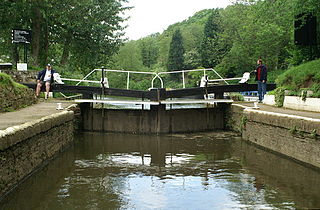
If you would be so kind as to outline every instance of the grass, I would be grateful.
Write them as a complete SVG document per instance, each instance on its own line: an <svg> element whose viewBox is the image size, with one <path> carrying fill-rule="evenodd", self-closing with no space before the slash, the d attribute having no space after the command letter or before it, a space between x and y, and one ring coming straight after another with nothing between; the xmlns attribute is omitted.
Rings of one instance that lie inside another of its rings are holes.
<svg viewBox="0 0 320 210"><path fill-rule="evenodd" d="M312 90L314 93L314 97L320 96L320 59L312 61L300 65L295 67L290 68L282 74L278 76L277 80L276 81L278 85L288 90L294 91L297 92L302 92L299 90L303 89Z"/></svg>
<svg viewBox="0 0 320 210"><path fill-rule="evenodd" d="M0 86L4 86L11 87L15 90L23 89L27 88L27 87L18 83L13 81L13 79L9 75L4 73L0 73Z"/></svg>

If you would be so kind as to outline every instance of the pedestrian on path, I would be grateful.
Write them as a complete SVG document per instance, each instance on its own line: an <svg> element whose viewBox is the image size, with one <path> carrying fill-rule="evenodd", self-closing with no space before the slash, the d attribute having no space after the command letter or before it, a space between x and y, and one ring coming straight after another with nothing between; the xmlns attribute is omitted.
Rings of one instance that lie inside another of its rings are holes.
<svg viewBox="0 0 320 210"><path fill-rule="evenodd" d="M45 69L39 72L37 78L36 95L36 97L40 97L39 96L41 89L42 85L45 84L46 90L45 95L45 99L47 99L49 94L50 88L50 84L53 83L53 75L55 72L55 70L53 70L51 65L49 64L47 64Z"/></svg>
<svg viewBox="0 0 320 210"><path fill-rule="evenodd" d="M259 103L262 103L263 98L264 100L264 95L266 94L266 90L267 74L267 70L266 66L262 64L262 59L259 59L257 62L257 66L255 70L254 71L256 75L256 79L255 79L258 83L258 87Z"/></svg>

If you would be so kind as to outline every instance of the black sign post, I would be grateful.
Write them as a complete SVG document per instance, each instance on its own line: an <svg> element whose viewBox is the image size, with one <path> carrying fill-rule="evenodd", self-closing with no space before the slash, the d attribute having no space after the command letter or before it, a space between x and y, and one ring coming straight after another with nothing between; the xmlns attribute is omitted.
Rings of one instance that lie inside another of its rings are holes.
<svg viewBox="0 0 320 210"><path fill-rule="evenodd" d="M32 37L31 30L19 29L13 29L12 32L12 43L23 43L24 45L24 62L27 63L27 44L30 44L31 42Z"/></svg>

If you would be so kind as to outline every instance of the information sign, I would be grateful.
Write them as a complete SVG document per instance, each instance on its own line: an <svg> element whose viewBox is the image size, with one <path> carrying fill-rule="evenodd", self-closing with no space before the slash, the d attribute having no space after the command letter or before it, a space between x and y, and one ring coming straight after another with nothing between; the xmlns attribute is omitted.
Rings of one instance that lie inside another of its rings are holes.
<svg viewBox="0 0 320 210"><path fill-rule="evenodd" d="M12 42L15 43L25 43L30 44L31 40L31 30L17 29L13 29L12 32Z"/></svg>

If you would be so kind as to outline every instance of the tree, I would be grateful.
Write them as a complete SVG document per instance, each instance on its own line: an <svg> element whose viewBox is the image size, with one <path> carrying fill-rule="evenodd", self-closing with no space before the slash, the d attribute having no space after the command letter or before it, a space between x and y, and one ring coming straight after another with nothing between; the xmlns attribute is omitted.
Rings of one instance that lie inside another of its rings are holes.
<svg viewBox="0 0 320 210"><path fill-rule="evenodd" d="M175 70L183 70L184 68L184 51L183 41L181 33L179 29L177 29L174 33L172 37L172 39L170 45L168 60L168 65L167 69L170 71Z"/></svg>
<svg viewBox="0 0 320 210"><path fill-rule="evenodd" d="M200 53L202 61L202 65L206 68L212 68L219 64L225 52L224 46L219 45L219 34L222 30L220 24L220 10L218 9L214 9L216 10L213 10L211 15L209 16L204 28L204 36L200 46Z"/></svg>
<svg viewBox="0 0 320 210"><path fill-rule="evenodd" d="M288 55L288 50L293 44L293 10L294 12L292 1L288 0L264 1L256 1L248 0L228 7L222 12L221 25L223 29L220 35L220 39L227 45L229 49L217 67L218 69L223 71L227 75L233 76L243 74L243 72L250 71L255 67L256 60L260 57L264 60L270 71L280 68L286 68Z"/></svg>
<svg viewBox="0 0 320 210"><path fill-rule="evenodd" d="M122 3L127 1L125 0L112 0L108 1L90 0L83 0L79 1L73 0L68 0L64 5L56 1L52 2L59 12L59 14L55 14L55 18L54 31L59 31L55 35L55 39L60 46L62 46L63 52L60 60L62 64L69 62L75 66L81 67L86 66L91 68L106 63L103 61L117 51L119 46L123 41L121 37L124 34L120 31L124 28L119 24L126 19L119 15L128 8L122 6Z"/></svg>
<svg viewBox="0 0 320 210"><path fill-rule="evenodd" d="M117 63L117 67L118 69L131 70L137 71L143 69L143 65L141 55L140 50L136 41L129 41L119 49L119 51L114 57Z"/></svg>
<svg viewBox="0 0 320 210"><path fill-rule="evenodd" d="M186 69L196 69L200 67L201 67L201 59L198 52L196 48L193 48L195 49L189 51L184 54L184 63L185 61L184 65Z"/></svg>
<svg viewBox="0 0 320 210"><path fill-rule="evenodd" d="M35 65L42 65L49 60L56 62L60 60L62 64L71 64L77 67L92 67L104 62L103 60L115 52L122 41L122 35L121 30L124 28L119 24L126 19L119 14L128 8L121 5L127 0L110 0L106 1L96 0L70 0L58 1L36 0L22 0L18 1L8 0L2 0L0 3L0 9L1 25L2 29L0 33L2 42L6 43L6 47L15 52L15 45L10 44L11 29L16 28L31 29L33 38L31 45L31 50L32 60ZM56 54L50 54L50 50L53 50Z"/></svg>
<svg viewBox="0 0 320 210"><path fill-rule="evenodd" d="M159 51L158 38L159 34L155 34L148 36L139 40L138 41L140 49L141 49L141 53L143 65L149 68L150 68L157 63L157 60L159 55Z"/></svg>

